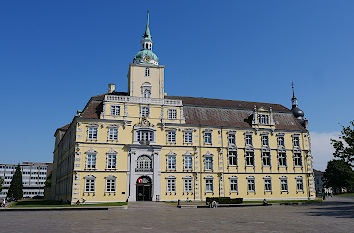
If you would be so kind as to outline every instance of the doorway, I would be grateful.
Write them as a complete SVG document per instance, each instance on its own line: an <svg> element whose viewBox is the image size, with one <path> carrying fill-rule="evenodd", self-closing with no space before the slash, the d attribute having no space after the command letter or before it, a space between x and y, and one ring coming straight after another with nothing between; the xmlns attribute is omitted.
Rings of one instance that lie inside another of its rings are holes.
<svg viewBox="0 0 354 233"><path fill-rule="evenodd" d="M136 185L136 200L139 201L152 201L152 183L150 177L146 176L144 176L139 178L138 179Z"/></svg>

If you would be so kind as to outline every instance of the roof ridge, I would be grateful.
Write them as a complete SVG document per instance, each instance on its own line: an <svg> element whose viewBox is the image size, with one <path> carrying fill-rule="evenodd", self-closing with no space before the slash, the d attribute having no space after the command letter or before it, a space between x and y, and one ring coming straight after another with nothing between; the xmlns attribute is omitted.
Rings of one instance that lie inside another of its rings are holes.
<svg viewBox="0 0 354 233"><path fill-rule="evenodd" d="M164 98L179 98L183 100L184 98L195 99L193 100L216 101L222 101L232 103L240 103L249 104L253 104L258 105L256 104L266 105L277 106L281 108L286 111L290 111L291 110L281 104L273 103L259 102L249 101L239 100L221 99L212 98L198 97L180 96L167 96ZM195 103L195 105L199 106L201 105L214 106L218 106L220 105L207 104ZM242 107L245 108L250 109L254 107L255 106L250 107L252 106L244 107L246 106ZM184 102L183 104L185 104ZM187 102L186 104L188 104ZM240 105L239 107L241 107Z"/></svg>

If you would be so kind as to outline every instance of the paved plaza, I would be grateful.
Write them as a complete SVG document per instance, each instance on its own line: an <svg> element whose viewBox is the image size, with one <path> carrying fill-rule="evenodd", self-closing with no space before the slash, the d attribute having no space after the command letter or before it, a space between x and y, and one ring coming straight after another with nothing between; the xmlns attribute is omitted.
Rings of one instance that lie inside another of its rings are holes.
<svg viewBox="0 0 354 233"><path fill-rule="evenodd" d="M324 203L315 205L306 205L292 206L276 205L265 207L251 207L204 209L179 209L172 205L164 203L147 202L131 203L127 209L115 207L105 211L26 211L10 211L0 211L0 232L86 232L204 232L322 232L354 232L354 198L336 198L328 198Z"/></svg>

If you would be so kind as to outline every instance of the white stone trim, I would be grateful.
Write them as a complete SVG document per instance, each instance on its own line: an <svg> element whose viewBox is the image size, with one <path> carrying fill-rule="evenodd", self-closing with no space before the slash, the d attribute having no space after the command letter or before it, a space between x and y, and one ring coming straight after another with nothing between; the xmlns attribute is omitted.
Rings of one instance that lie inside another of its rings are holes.
<svg viewBox="0 0 354 233"><path fill-rule="evenodd" d="M176 106L183 106L182 104L182 100L165 99L155 98L147 98L131 96L125 96L109 95L105 95L105 101L116 102L130 103L143 104L159 105Z"/></svg>

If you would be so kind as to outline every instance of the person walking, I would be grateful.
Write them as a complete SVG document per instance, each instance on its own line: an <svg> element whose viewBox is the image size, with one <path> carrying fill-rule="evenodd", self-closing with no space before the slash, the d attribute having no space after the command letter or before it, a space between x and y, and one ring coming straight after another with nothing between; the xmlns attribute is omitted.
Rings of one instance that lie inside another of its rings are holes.
<svg viewBox="0 0 354 233"><path fill-rule="evenodd" d="M7 200L3 199L1 205L1 207L6 207L6 201Z"/></svg>

